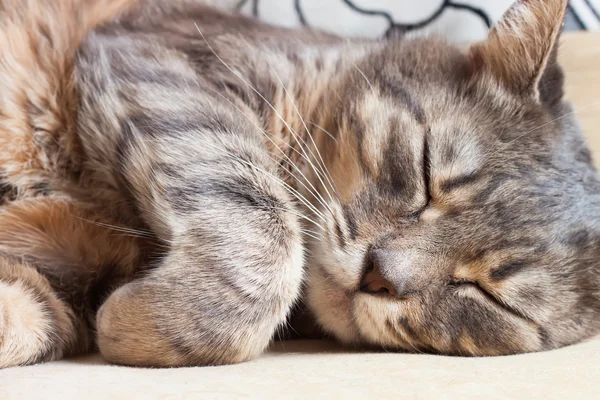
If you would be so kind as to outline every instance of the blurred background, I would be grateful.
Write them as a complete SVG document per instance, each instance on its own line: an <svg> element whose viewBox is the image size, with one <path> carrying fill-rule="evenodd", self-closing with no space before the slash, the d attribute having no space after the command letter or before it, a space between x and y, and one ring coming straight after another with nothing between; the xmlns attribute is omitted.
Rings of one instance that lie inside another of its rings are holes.
<svg viewBox="0 0 600 400"><path fill-rule="evenodd" d="M439 33L456 42L470 42L483 39L486 35L490 25L501 17L505 10L512 4L514 0L211 0L222 7L240 9L243 13L256 16L262 20L273 24L291 27L304 25L324 30L344 36L373 37L388 35L398 32L427 33L434 32ZM565 30L600 30L600 0L571 0L565 25Z"/></svg>

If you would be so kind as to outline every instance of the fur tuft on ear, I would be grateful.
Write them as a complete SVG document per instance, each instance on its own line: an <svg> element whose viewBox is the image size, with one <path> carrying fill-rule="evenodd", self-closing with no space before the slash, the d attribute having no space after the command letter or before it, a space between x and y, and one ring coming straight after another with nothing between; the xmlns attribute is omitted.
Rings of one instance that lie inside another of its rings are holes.
<svg viewBox="0 0 600 400"><path fill-rule="evenodd" d="M471 47L469 53L476 73L490 76L498 81L508 90L518 95L533 98L538 101L542 100L540 96L539 83L549 64L555 62L556 53L555 49L565 16L568 0L517 0L490 32L489 36L486 40Z"/></svg>

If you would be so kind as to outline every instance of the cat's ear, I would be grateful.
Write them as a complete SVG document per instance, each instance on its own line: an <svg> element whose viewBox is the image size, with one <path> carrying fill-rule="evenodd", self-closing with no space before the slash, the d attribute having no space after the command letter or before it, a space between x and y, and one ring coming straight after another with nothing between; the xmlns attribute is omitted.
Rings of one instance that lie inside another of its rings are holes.
<svg viewBox="0 0 600 400"><path fill-rule="evenodd" d="M545 101L544 97L553 94L545 92L548 87L541 82L543 77L555 75L555 70L560 71L556 63L557 43L565 15L568 0L517 0L491 30L487 39L472 46L469 50L469 56L471 60L474 72L479 76L484 76L496 80L513 93L521 96L533 98L538 101Z"/></svg>

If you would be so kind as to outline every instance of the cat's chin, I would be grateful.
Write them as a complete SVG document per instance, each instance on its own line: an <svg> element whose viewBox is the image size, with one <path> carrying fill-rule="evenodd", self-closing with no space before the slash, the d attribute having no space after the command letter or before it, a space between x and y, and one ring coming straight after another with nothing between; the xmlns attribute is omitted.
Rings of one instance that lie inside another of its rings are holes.
<svg viewBox="0 0 600 400"><path fill-rule="evenodd" d="M309 307L314 315L319 326L325 331L344 343L351 344L359 342L360 334L355 322L353 315L353 306L354 296L346 291L340 286L330 277L328 278L319 266L312 266L308 271L306 294L306 300Z"/></svg>

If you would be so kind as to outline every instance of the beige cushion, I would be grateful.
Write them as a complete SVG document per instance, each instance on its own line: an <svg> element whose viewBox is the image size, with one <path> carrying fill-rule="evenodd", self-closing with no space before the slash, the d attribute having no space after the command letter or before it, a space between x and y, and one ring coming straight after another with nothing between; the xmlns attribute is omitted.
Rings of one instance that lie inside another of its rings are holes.
<svg viewBox="0 0 600 400"><path fill-rule="evenodd" d="M171 369L141 369L106 365L99 356L91 356L65 361L0 371L0 399L118 399L149 398L172 399L186 398L195 399L310 399L314 398L399 399L487 398L492 399L520 398L535 399L592 399L600 397L600 337L588 342L549 352L503 357L481 358L450 357L418 354L370 353L353 352L327 341L300 341L276 343L270 352L252 362L232 366Z"/></svg>
<svg viewBox="0 0 600 400"><path fill-rule="evenodd" d="M28 367L0 370L0 399L121 399L144 398L177 399L244 399L248 398L271 399L294 398L302 399L321 398L393 399L494 398L561 399L600 398L600 337L583 343L554 351L505 357L485 358L466 358L413 354L353 352L329 341L300 341L276 343L268 353L253 362L233 366L175 369L141 369L109 366L97 355ZM568 96L574 103L596 156L600 161L600 138L597 134L600 116L600 34L578 33L565 36L562 51L563 62L568 74L567 87Z"/></svg>

